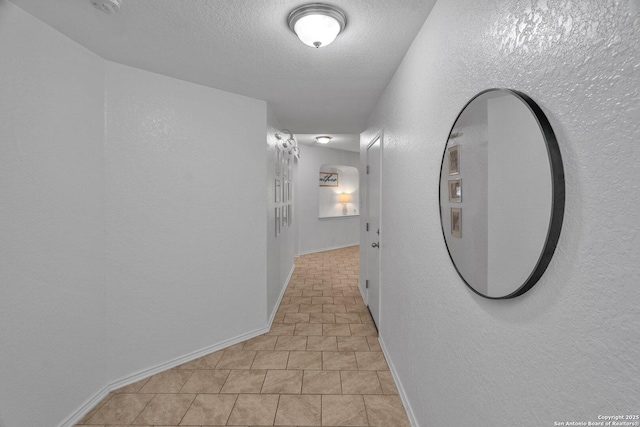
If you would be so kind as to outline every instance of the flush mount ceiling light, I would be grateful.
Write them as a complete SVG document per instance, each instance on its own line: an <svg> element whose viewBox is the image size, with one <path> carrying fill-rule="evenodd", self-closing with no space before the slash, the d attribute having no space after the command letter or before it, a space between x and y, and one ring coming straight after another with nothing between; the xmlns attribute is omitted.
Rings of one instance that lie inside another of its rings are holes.
<svg viewBox="0 0 640 427"><path fill-rule="evenodd" d="M317 48L329 45L346 26L347 20L346 15L340 10L336 8L325 4L317 3L313 3L294 9L289 15L287 21L290 28L299 38L306 45Z"/></svg>
<svg viewBox="0 0 640 427"><path fill-rule="evenodd" d="M90 0L91 4L98 9L104 12L109 14L113 14L117 13L120 9L122 4L122 0Z"/></svg>
<svg viewBox="0 0 640 427"><path fill-rule="evenodd" d="M332 138L329 136L317 136L316 139L317 143L320 144L325 144L329 143Z"/></svg>

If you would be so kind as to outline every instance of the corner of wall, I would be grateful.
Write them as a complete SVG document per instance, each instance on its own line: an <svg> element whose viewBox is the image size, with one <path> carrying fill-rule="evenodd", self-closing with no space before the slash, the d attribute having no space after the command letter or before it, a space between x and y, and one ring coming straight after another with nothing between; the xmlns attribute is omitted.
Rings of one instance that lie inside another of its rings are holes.
<svg viewBox="0 0 640 427"><path fill-rule="evenodd" d="M416 427L419 426L408 396L403 386L401 379L391 358L390 357L389 352L384 342L383 338L379 335L378 340L385 358L390 369L390 371L398 391L401 400L407 414L408 419L412 427Z"/></svg>
<svg viewBox="0 0 640 427"><path fill-rule="evenodd" d="M267 272L267 323L271 325L290 278L294 270L294 250L298 224L297 212L298 200L296 188L297 167L294 159L278 146L280 142L275 135L280 132L280 125L273 109L267 103L266 152L266 200L265 206L266 212ZM293 217L291 221L282 222L282 209L290 210ZM279 222L276 226L276 210L278 210ZM281 192L276 197L276 188ZM276 236L276 227L278 227L279 232ZM289 195L289 186L293 194ZM284 160L289 159L289 166ZM289 200L283 201L286 196Z"/></svg>

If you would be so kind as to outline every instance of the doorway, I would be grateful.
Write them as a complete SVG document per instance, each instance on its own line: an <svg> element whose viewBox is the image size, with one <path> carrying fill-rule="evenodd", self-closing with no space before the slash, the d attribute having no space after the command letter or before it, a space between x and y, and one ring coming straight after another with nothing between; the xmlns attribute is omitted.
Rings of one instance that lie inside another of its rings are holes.
<svg viewBox="0 0 640 427"><path fill-rule="evenodd" d="M366 269L367 299L367 304L377 328L380 323L380 268L381 246L381 182L382 148L382 135L380 134L367 146L366 153L366 192L367 198L366 237L366 251L367 265Z"/></svg>

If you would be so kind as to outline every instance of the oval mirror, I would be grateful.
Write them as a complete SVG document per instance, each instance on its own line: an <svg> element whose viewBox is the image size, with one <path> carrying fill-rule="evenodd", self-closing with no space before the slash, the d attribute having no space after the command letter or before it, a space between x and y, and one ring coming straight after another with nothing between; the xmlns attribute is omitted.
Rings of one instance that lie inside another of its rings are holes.
<svg viewBox="0 0 640 427"><path fill-rule="evenodd" d="M482 92L470 100L458 116L450 132L443 157L440 178L440 209L442 229L449 254L457 271L465 283L475 292L484 297L495 299L511 298L523 294L537 282L549 264L559 238L564 212L564 175L561 157L556 138L548 120L536 103L523 93L505 89L491 89Z"/></svg>

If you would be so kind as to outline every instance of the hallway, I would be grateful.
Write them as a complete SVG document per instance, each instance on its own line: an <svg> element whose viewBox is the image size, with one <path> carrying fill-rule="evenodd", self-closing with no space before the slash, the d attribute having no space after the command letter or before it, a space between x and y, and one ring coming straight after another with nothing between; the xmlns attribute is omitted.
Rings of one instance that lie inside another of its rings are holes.
<svg viewBox="0 0 640 427"><path fill-rule="evenodd" d="M377 332L358 289L358 246L300 256L295 261L295 269L278 310L270 332L203 357L112 392L86 416L77 426L104 426L123 425L166 426L253 426L257 425L302 426L409 426L408 421L393 380L377 339Z"/></svg>

